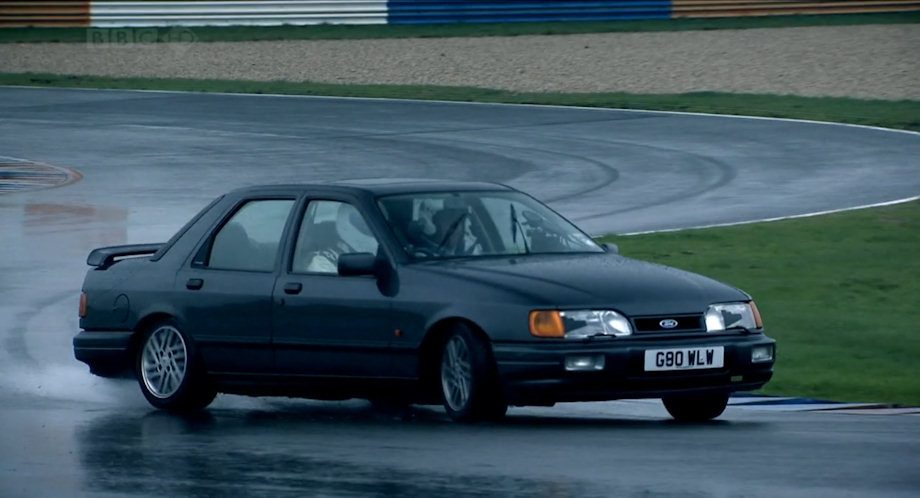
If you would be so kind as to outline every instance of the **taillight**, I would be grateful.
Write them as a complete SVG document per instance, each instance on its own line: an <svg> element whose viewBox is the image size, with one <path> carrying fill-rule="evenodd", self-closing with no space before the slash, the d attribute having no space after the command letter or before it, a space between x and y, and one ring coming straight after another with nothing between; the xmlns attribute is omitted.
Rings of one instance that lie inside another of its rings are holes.
<svg viewBox="0 0 920 498"><path fill-rule="evenodd" d="M79 303L79 309L78 314L80 318L86 317L87 313L87 296L85 293L81 293Z"/></svg>

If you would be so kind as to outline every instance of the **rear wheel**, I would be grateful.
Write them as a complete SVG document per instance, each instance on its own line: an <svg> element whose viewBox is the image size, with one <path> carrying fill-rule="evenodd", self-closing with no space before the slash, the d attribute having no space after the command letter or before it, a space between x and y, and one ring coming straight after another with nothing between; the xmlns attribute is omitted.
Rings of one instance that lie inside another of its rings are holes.
<svg viewBox="0 0 920 498"><path fill-rule="evenodd" d="M443 347L440 368L440 376L444 406L448 414L453 420L461 422L470 422L501 419L508 409L500 390L497 371L489 346L485 341L478 337L466 326L458 325L453 329Z"/></svg>
<svg viewBox="0 0 920 498"><path fill-rule="evenodd" d="M713 395L679 397L667 397L662 400L665 407L671 416L678 421L705 421L713 419L721 415L724 411L728 402L729 394L717 394Z"/></svg>
<svg viewBox="0 0 920 498"><path fill-rule="evenodd" d="M180 330L174 321L168 320L154 325L145 333L138 350L136 366L137 377L144 396L155 407L171 411L192 411L202 409L211 403L216 395L216 391L206 375L193 344Z"/></svg>

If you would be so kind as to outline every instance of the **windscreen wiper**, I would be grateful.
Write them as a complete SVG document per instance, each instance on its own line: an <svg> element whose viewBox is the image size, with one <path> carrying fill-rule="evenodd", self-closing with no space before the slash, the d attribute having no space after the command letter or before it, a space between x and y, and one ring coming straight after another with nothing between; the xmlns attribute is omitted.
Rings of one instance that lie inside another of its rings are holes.
<svg viewBox="0 0 920 498"><path fill-rule="evenodd" d="M519 228L521 233L521 238L524 245L525 254L529 254L530 252L529 246L525 236L523 227L520 222L517 216L513 203L510 203L511 223L512 240L515 245L517 241L517 235Z"/></svg>

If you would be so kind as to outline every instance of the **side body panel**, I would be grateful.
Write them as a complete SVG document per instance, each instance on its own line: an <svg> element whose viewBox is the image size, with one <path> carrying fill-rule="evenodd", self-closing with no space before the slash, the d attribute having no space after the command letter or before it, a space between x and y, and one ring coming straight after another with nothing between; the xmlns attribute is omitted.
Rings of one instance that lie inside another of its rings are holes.
<svg viewBox="0 0 920 498"><path fill-rule="evenodd" d="M317 191L308 192L289 234L283 266L273 292L272 341L275 357L276 373L286 376L310 376L330 378L345 377L392 377L390 344L394 336L391 317L392 298L385 295L374 277L300 272L292 271L298 231L311 201L329 201L349 204L357 208L363 215L371 233L385 246L388 234L378 214L371 198Z"/></svg>
<svg viewBox="0 0 920 498"><path fill-rule="evenodd" d="M275 291L274 326L273 340L277 372L283 374L329 376L392 376L389 346L394 334L390 317L390 299L381 294L374 279L367 277L349 277L314 275L289 275L279 279ZM302 289L296 294L287 294L283 287L296 283Z"/></svg>
<svg viewBox="0 0 920 498"><path fill-rule="evenodd" d="M183 268L177 275L171 301L176 302L176 311L180 317L180 324L195 340L208 370L214 372L253 373L267 373L272 370L271 333L271 294L275 281L275 273ZM189 283L201 283L199 289L190 288Z"/></svg>

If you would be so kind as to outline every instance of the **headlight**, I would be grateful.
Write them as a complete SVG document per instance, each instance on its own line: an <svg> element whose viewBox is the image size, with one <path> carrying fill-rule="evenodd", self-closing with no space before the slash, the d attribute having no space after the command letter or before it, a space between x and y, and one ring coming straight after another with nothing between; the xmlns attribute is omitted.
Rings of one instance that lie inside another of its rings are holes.
<svg viewBox="0 0 920 498"><path fill-rule="evenodd" d="M707 332L716 332L734 328L755 329L763 328L760 316L755 304L751 302L711 304L705 314L705 322Z"/></svg>
<svg viewBox="0 0 920 498"><path fill-rule="evenodd" d="M581 339L597 336L627 336L632 334L632 328L628 319L618 312L610 310L581 310L569 311L541 310L530 312L530 330L532 335L539 337L547 337Z"/></svg>

